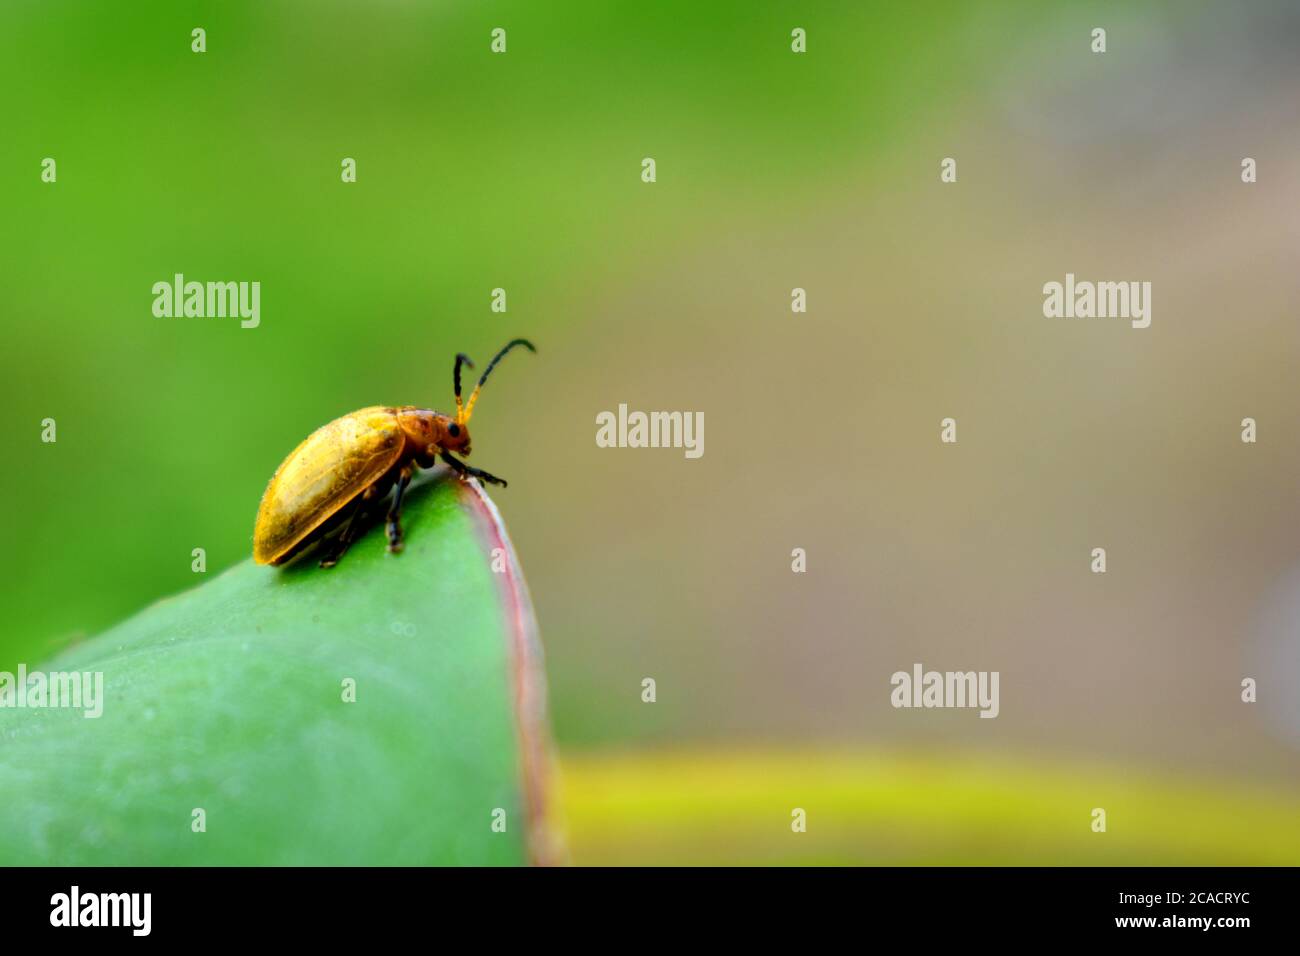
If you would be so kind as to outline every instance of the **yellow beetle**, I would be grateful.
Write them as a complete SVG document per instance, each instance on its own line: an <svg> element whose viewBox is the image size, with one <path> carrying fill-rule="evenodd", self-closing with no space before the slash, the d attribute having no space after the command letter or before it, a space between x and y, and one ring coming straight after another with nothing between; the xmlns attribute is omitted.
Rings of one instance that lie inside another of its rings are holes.
<svg viewBox="0 0 1300 956"><path fill-rule="evenodd" d="M403 493L417 467L432 467L439 458L464 478L470 476L505 487L508 482L459 460L452 453L467 457L471 450L467 425L483 384L502 357L518 345L536 352L529 340L515 339L506 344L489 363L466 403L461 401L461 366L475 367L464 353L456 355L453 371L456 417L413 406L370 406L343 416L313 432L284 460L270 480L261 501L254 528L253 557L258 564L282 565L342 522L343 528L330 552L320 562L321 567L333 567L353 541L358 529L358 517L370 503L381 501L393 485L397 487L387 515L388 551L398 553L403 545L400 518Z"/></svg>

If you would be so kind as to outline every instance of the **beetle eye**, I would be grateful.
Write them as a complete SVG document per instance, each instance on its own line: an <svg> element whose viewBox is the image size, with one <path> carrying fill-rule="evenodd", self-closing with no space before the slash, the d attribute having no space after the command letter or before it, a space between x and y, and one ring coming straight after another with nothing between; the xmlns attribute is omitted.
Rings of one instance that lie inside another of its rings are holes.
<svg viewBox="0 0 1300 956"><path fill-rule="evenodd" d="M453 437L458 437L460 434L460 429L458 423L451 423L448 430L450 435Z"/></svg>

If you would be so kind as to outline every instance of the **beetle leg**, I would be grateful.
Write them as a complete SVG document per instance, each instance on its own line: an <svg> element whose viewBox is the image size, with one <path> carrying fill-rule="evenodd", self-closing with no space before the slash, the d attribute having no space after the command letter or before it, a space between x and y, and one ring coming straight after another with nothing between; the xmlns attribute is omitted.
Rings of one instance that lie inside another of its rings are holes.
<svg viewBox="0 0 1300 956"><path fill-rule="evenodd" d="M330 568L335 566L350 546L355 537L359 515L364 511L363 502L367 496L363 494L357 497L351 507L351 512L341 532L337 538L330 552L320 560L319 567L324 568Z"/></svg>
<svg viewBox="0 0 1300 956"><path fill-rule="evenodd" d="M401 506L404 491L411 479L413 471L413 467L409 464L401 468L397 481L393 502L388 513L386 529L389 543L388 550L393 553L399 552L402 548L402 533L400 523Z"/></svg>
<svg viewBox="0 0 1300 956"><path fill-rule="evenodd" d="M463 477L468 476L476 477L485 482L500 485L504 488L508 485L507 481L480 469L471 466L455 458L444 450L440 456L450 467Z"/></svg>

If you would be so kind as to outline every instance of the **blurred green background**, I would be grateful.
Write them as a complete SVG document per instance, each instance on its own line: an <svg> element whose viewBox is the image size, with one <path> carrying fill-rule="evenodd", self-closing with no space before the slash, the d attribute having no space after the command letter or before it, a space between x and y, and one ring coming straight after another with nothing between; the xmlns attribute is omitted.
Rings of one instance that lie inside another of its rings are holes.
<svg viewBox="0 0 1300 956"><path fill-rule="evenodd" d="M495 493L526 569L541 622L575 861L1004 862L1025 839L1023 816L954 767L991 765L1048 819L1034 841L1055 862L1092 862L1090 808L1129 820L1130 862L1300 862L1300 836L1280 822L1300 807L1300 563L1296 383L1299 15L1290 4L794 3L7 3L0 7L0 253L6 341L0 357L6 519L0 671L31 663L197 581L190 550L205 547L210 574L247 557L257 500L276 465L314 427L364 404L450 404L450 361L461 349L480 359L517 334L540 346L503 364L474 417L474 463L512 481ZM891 709L888 676L917 662L942 670L1000 670L1002 715ZM1153 325L1043 319L1041 286L1064 276L1153 282ZM618 407L704 411L706 455L596 448L594 415ZM195 280L261 281L261 324L153 317L151 286L180 272ZM843 828L791 844L789 801L818 790L826 747L856 783L840 793ZM1167 795L1202 836L1188 849L1154 823ZM734 785L693 786L700 752L735 772ZM879 838L920 805L926 840ZM718 818L700 810L757 786L768 794ZM667 772L680 788L677 817L650 805ZM1258 445L1238 441L1243 416L1261 423ZM938 443L943 417L958 418L958 445ZM1089 574L1090 550L1108 548L1109 573ZM1240 183L1241 157L1258 159L1260 182ZM808 289L809 314L790 314L793 287ZM1093 26L1109 30L1105 56L1088 51ZM958 183L938 182L944 156L958 159ZM1245 676L1260 680L1259 703L1239 701ZM791 548L808 549L808 573L790 573ZM489 52L492 28L508 30L508 53ZM808 53L790 52L791 28L807 30ZM40 443L43 418L58 420L58 443ZM342 158L357 159L358 182L340 182ZM42 158L57 160L58 183L41 183ZM493 288L507 289L508 313L489 310ZM658 702L641 703L642 678L656 678ZM207 30L207 53L190 52L192 28ZM641 183L642 158L656 159L658 182Z"/></svg>

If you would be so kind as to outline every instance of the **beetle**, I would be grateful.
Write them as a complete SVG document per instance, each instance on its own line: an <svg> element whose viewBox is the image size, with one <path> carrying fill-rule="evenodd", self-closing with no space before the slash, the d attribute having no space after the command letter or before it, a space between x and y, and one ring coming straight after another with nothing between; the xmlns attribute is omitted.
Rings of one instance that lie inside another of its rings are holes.
<svg viewBox="0 0 1300 956"><path fill-rule="evenodd" d="M463 352L456 355L452 373L456 411L455 417L417 406L370 406L342 416L316 430L288 455L269 481L258 510L253 537L253 557L259 565L280 565L290 560L339 525L343 526L331 550L320 560L320 567L334 567L357 536L359 516L396 486L386 521L389 553L402 550L401 509L404 492L417 468L432 468L440 459L464 479L472 477L505 487L508 482L458 459L471 453L468 423L483 385L503 356L519 345L535 353L533 343L519 337L508 342L490 361L466 403L461 399L461 368L475 366Z"/></svg>

